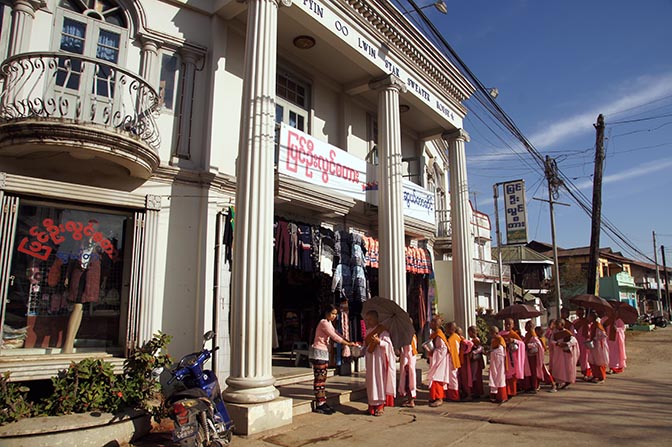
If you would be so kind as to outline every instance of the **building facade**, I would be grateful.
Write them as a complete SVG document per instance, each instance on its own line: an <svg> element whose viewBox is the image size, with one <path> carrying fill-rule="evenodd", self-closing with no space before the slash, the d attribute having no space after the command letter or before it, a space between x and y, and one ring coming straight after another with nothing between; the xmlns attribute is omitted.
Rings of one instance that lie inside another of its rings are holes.
<svg viewBox="0 0 672 447"><path fill-rule="evenodd" d="M436 209L450 209L453 318L466 327L474 321L473 240L466 171L465 101L475 90L451 63L389 2L374 0L291 1L255 0L0 0L0 187L2 205L0 254L3 337L0 364L18 380L49 377L74 359L96 355L120 364L127 352L160 330L173 336L170 352L179 356L200 346L202 333L214 327L220 349L213 364L226 384L225 398L247 415L256 404L287 409L273 384L271 356L277 335L316 323L318 304L336 301L333 278L347 256L331 256L331 269L322 263L324 235L375 244L378 265L361 273L367 284L358 295L343 293L356 304L373 292L409 307L409 274L423 275L408 268L408 248L423 249L429 260L446 255L433 248L437 240ZM293 253L304 261L284 263L284 224L306 251ZM268 422L237 423L245 434L287 422L284 416Z"/></svg>

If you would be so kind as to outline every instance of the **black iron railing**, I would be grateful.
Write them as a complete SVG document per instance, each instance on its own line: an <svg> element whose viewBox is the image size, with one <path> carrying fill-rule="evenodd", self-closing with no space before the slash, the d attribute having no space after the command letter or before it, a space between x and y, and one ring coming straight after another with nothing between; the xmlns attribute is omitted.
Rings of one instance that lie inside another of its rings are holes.
<svg viewBox="0 0 672 447"><path fill-rule="evenodd" d="M82 124L93 124L122 131L145 142L154 152L158 151L160 140L155 118L159 104L157 91L141 77L125 69L98 59L64 53L41 52L20 54L9 58L0 66L0 121L5 122L30 118L63 119Z"/></svg>

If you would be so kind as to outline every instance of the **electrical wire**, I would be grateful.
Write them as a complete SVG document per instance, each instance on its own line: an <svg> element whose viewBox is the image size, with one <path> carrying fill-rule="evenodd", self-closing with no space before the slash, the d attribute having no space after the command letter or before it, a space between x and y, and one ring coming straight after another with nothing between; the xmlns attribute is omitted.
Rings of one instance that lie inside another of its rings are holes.
<svg viewBox="0 0 672 447"><path fill-rule="evenodd" d="M545 159L513 121L493 99L484 85L469 68L454 50L434 25L413 0L407 0L429 31L426 36L433 36L432 41L438 46L443 48L448 52L443 54L461 71L476 88L472 98L496 120L498 127L505 129L521 143L526 151L532 156L532 161L545 173ZM650 258L639 249L602 214L601 219L601 227L609 238L625 251L653 262ZM561 186L588 216L592 217L592 203L559 168L556 173L562 181ZM672 116L672 114L644 118L611 122L610 125L618 125L655 119ZM494 132L493 128L485 123L483 119L477 115L479 120L504 143L504 139ZM471 103L467 100L467 108L472 111ZM513 150L512 146L505 142L505 146ZM530 165L526 158L525 163Z"/></svg>

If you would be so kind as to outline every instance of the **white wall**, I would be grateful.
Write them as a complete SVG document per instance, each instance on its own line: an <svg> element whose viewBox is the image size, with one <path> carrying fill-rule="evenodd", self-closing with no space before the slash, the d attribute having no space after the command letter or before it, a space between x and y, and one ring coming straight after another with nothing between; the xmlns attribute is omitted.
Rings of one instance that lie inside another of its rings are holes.
<svg viewBox="0 0 672 447"><path fill-rule="evenodd" d="M437 260L434 264L434 273L436 281L436 294L438 298L438 304L437 309L440 314L442 314L445 321L450 321L454 320L455 313L454 308L453 282L452 277L452 260Z"/></svg>

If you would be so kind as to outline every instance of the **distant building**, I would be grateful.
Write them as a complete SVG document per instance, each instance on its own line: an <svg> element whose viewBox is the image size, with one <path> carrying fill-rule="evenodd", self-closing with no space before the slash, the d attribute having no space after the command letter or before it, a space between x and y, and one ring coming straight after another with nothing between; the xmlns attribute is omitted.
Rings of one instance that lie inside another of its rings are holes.
<svg viewBox="0 0 672 447"><path fill-rule="evenodd" d="M630 259L608 247L600 249L597 270L598 286L596 290L599 295L608 299L624 301L638 308L640 312L647 312L653 310L661 310L665 306L665 289L663 267L659 266L661 282L659 284L662 294L662 302L657 299L656 269L654 265ZM560 267L560 275L563 299L586 292L590 251L590 247L578 247L568 249L558 248L558 256ZM552 256L552 246L538 241L533 241L527 246L546 256ZM668 268L668 272L672 273L672 268Z"/></svg>

